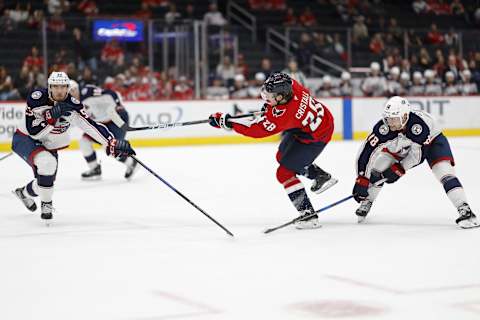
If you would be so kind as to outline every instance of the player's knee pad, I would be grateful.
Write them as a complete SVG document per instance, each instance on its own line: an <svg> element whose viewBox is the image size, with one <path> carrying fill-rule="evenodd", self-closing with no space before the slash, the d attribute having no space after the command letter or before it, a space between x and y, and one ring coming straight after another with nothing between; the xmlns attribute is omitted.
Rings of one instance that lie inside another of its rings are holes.
<svg viewBox="0 0 480 320"><path fill-rule="evenodd" d="M463 188L460 182L456 176L454 168L449 160L445 160L437 163L432 167L432 170L437 179L441 182L444 188L445 192L449 193L448 192L456 188Z"/></svg>
<svg viewBox="0 0 480 320"><path fill-rule="evenodd" d="M56 157L51 154L50 152L46 151L41 151L34 157L33 162L36 168L36 170L38 175L49 176L54 176L56 172L57 168L57 161Z"/></svg>

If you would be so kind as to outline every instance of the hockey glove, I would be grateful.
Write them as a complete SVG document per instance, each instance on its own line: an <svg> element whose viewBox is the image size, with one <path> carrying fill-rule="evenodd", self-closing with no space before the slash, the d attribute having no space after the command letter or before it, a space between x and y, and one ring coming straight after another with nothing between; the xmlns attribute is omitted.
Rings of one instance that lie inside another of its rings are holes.
<svg viewBox="0 0 480 320"><path fill-rule="evenodd" d="M359 175L356 180L355 183L352 193L354 197L355 200L359 203L367 198L369 194L368 195L368 190L370 182L368 178Z"/></svg>
<svg viewBox="0 0 480 320"><path fill-rule="evenodd" d="M405 170L400 163L395 163L389 168L383 172L383 176L387 179L385 183L393 183L395 182L401 177L405 174Z"/></svg>
<svg viewBox="0 0 480 320"><path fill-rule="evenodd" d="M106 151L107 155L117 158L123 156L125 156L136 155L135 151L132 148L130 144L127 140L124 140L110 139Z"/></svg>
<svg viewBox="0 0 480 320"><path fill-rule="evenodd" d="M54 125L59 118L63 116L68 116L74 109L74 107L64 102L58 102L50 109L45 111L45 119L50 125Z"/></svg>
<svg viewBox="0 0 480 320"><path fill-rule="evenodd" d="M227 113L222 113L218 112L209 116L209 124L214 127L217 128L222 128L226 130L231 130L233 126L231 122L229 122L229 118L231 118L231 115Z"/></svg>

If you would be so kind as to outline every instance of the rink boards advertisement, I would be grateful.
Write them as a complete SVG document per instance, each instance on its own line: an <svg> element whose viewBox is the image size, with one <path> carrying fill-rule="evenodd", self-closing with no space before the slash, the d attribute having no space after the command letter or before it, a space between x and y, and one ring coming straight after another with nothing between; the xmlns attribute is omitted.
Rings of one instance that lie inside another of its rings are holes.
<svg viewBox="0 0 480 320"><path fill-rule="evenodd" d="M153 125L160 123L172 123L206 119L211 114L217 112L228 112L232 114L247 113L259 110L264 103L260 100L194 100L190 101L170 101L124 102L130 116L130 127L137 127ZM427 111L437 118L445 133L451 136L480 135L480 97L410 97L409 100L414 108ZM135 146L157 146L232 143L245 143L278 141L280 137L276 136L263 139L253 139L241 136L235 133L213 128L206 124L132 132L128 133L127 138L132 141ZM334 140L345 139L363 139L372 127L380 118L386 98L355 98L351 99L333 98L322 100L331 111L335 119L335 127ZM25 106L25 102L1 102L0 107L0 151L10 151L10 142L17 125L21 120ZM81 134L80 130L73 128L72 133L72 148L79 146L76 141Z"/></svg>

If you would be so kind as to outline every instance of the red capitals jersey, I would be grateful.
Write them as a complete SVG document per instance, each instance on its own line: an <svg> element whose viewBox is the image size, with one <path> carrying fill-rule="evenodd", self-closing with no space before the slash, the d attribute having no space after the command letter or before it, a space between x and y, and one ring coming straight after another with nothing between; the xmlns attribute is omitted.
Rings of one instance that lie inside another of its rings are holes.
<svg viewBox="0 0 480 320"><path fill-rule="evenodd" d="M334 128L334 120L332 115L326 106L311 95L308 89L304 87L293 79L293 96L288 103L272 107L269 105L263 115L250 122L246 122L238 120L239 123L233 123L233 130L243 135L255 138L261 138L269 136L285 131L292 133L300 142L304 143L323 142L328 143L331 139Z"/></svg>

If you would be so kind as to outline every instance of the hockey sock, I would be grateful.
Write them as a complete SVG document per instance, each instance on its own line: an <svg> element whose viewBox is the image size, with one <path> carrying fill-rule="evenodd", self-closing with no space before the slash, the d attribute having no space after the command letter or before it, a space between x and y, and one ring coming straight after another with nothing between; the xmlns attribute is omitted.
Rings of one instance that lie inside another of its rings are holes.
<svg viewBox="0 0 480 320"><path fill-rule="evenodd" d="M38 193L40 197L42 202L50 202L52 201L53 191L53 185L55 178L55 176L48 176L38 175L37 178L38 189Z"/></svg>
<svg viewBox="0 0 480 320"><path fill-rule="evenodd" d="M83 135L80 140L79 143L80 149L90 169L93 169L98 165L96 153L93 148L92 141L87 136Z"/></svg>
<svg viewBox="0 0 480 320"><path fill-rule="evenodd" d="M454 168L449 161L442 161L435 164L432 168L432 170L437 179L441 182L446 193L449 199L456 208L465 203L467 203L467 199L462 185L459 180L456 176Z"/></svg>
<svg viewBox="0 0 480 320"><path fill-rule="evenodd" d="M286 168L281 165L277 170L277 180L283 185L288 196L292 203L299 212L303 214L306 211L313 211L313 207L310 201L303 185L294 172Z"/></svg>
<svg viewBox="0 0 480 320"><path fill-rule="evenodd" d="M23 191L24 196L29 197L27 196L33 197L37 197L38 195L39 190L38 188L37 181L35 180L30 181L25 187Z"/></svg>

